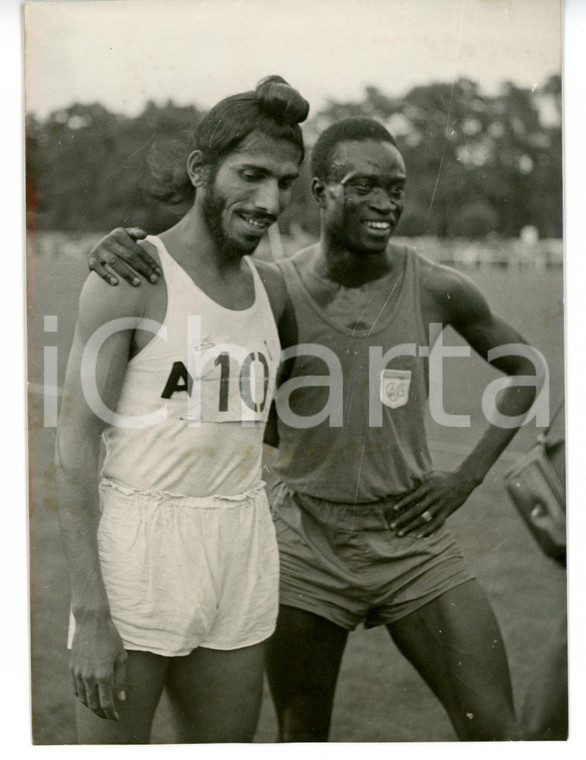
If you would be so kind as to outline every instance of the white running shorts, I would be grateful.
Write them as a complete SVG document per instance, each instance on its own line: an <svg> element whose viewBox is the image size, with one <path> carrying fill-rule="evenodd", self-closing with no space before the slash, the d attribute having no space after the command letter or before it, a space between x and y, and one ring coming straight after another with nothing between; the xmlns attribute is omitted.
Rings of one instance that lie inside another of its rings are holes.
<svg viewBox="0 0 586 760"><path fill-rule="evenodd" d="M196 498L164 493L144 492L102 480L100 487L102 513L98 531L100 563L114 623L127 649L148 651L163 656L185 656L197 647L231 651L266 640L274 631L278 608L278 552L275 533L263 484L254 490L237 496ZM68 644L70 648L76 624L71 616Z"/></svg>

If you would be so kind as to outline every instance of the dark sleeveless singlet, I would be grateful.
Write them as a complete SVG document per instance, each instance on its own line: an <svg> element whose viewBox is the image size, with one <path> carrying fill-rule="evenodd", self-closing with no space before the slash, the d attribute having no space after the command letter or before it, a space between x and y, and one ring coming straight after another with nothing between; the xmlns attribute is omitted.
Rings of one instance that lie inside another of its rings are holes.
<svg viewBox="0 0 586 760"><path fill-rule="evenodd" d="M418 254L412 249L404 246L405 270L397 299L392 306L383 305L380 316L370 329L350 329L336 322L314 301L301 279L295 265L296 255L280 263L295 312L298 329L298 340L292 372L278 392L278 402L302 417L318 414L326 405L331 392L341 403L331 405L337 413L313 426L304 428L279 418L279 456L277 468L280 478L292 489L301 493L335 502L353 503L370 502L403 493L413 488L421 477L431 469L431 459L427 445L424 416L427 399L427 359L419 356L419 346L428 346L420 309ZM334 352L342 368L341 376L333 376L323 358L314 355L301 344L316 344ZM376 362L390 349L402 345L402 352L415 354L397 356L386 362ZM311 376L329 376L330 386L312 384ZM290 381L301 383L301 387L291 391Z"/></svg>

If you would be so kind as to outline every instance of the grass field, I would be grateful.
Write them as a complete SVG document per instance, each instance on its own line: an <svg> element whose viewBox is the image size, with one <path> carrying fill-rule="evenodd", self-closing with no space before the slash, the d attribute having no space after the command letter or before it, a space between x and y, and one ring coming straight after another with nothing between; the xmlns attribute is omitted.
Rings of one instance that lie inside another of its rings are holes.
<svg viewBox="0 0 586 760"><path fill-rule="evenodd" d="M451 522L469 562L490 597L502 628L508 650L516 701L521 704L530 679L545 655L565 606L565 574L542 555L514 511L503 490L502 476L517 455L529 446L535 431L523 430L483 484ZM30 436L30 503L32 606L32 680L34 740L37 744L59 744L75 742L73 706L68 679L65 641L68 616L68 584L58 533L52 461L55 429L43 427L42 396L32 393L29 412ZM343 664L335 705L331 738L335 741L449 741L455 738L444 712L425 685L391 645L384 630L357 631L350 638ZM561 275L557 270L542 272L494 269L470 272L498 312L515 324L546 356L550 368L552 401L562 396L563 380L563 329ZM59 380L61 384L75 318L77 297L86 272L84 261L40 256L31 267L29 279L29 381L37 388L43 380L43 346L58 346ZM449 412L472 414L471 429L446 429L429 425L434 458L438 467L452 467L459 461L479 433L482 417L479 401L483 387L496 375L479 360L448 360L445 406ZM267 692L256 737L259 742L272 742L276 734L274 712ZM166 702L161 702L156 718L152 740L159 743L171 742ZM58 316L58 332L43 333L43 315Z"/></svg>

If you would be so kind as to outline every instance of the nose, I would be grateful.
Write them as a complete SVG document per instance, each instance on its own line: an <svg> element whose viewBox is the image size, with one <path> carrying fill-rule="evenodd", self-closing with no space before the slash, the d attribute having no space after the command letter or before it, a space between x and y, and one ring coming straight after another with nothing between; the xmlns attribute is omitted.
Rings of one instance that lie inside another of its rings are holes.
<svg viewBox="0 0 586 760"><path fill-rule="evenodd" d="M376 210L383 212L387 212L396 207L396 205L387 192L383 189L379 187L374 189L369 200L369 205Z"/></svg>
<svg viewBox="0 0 586 760"><path fill-rule="evenodd" d="M277 217L281 210L281 192L277 180L268 177L256 190L253 202L257 209Z"/></svg>

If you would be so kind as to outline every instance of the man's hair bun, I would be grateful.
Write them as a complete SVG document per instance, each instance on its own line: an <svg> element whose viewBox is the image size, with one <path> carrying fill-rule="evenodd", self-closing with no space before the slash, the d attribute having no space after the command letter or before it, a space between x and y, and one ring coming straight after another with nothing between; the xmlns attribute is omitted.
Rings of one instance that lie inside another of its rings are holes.
<svg viewBox="0 0 586 760"><path fill-rule="evenodd" d="M256 88L256 98L262 110L274 119L292 124L297 124L305 121L309 112L309 103L292 87L281 77L277 75L271 75L261 79Z"/></svg>
<svg viewBox="0 0 586 760"><path fill-rule="evenodd" d="M170 204L193 203L194 188L185 169L187 156L195 149L200 150L207 166L215 167L244 141L249 134L256 131L276 140L286 140L299 150L299 164L304 159L304 143L300 123L306 119L309 111L309 103L280 76L268 76L260 81L256 89L226 97L210 109L197 126L184 148L185 153L181 158L171 157L169 161L153 158L151 165L155 181L151 189L152 194L159 200Z"/></svg>

